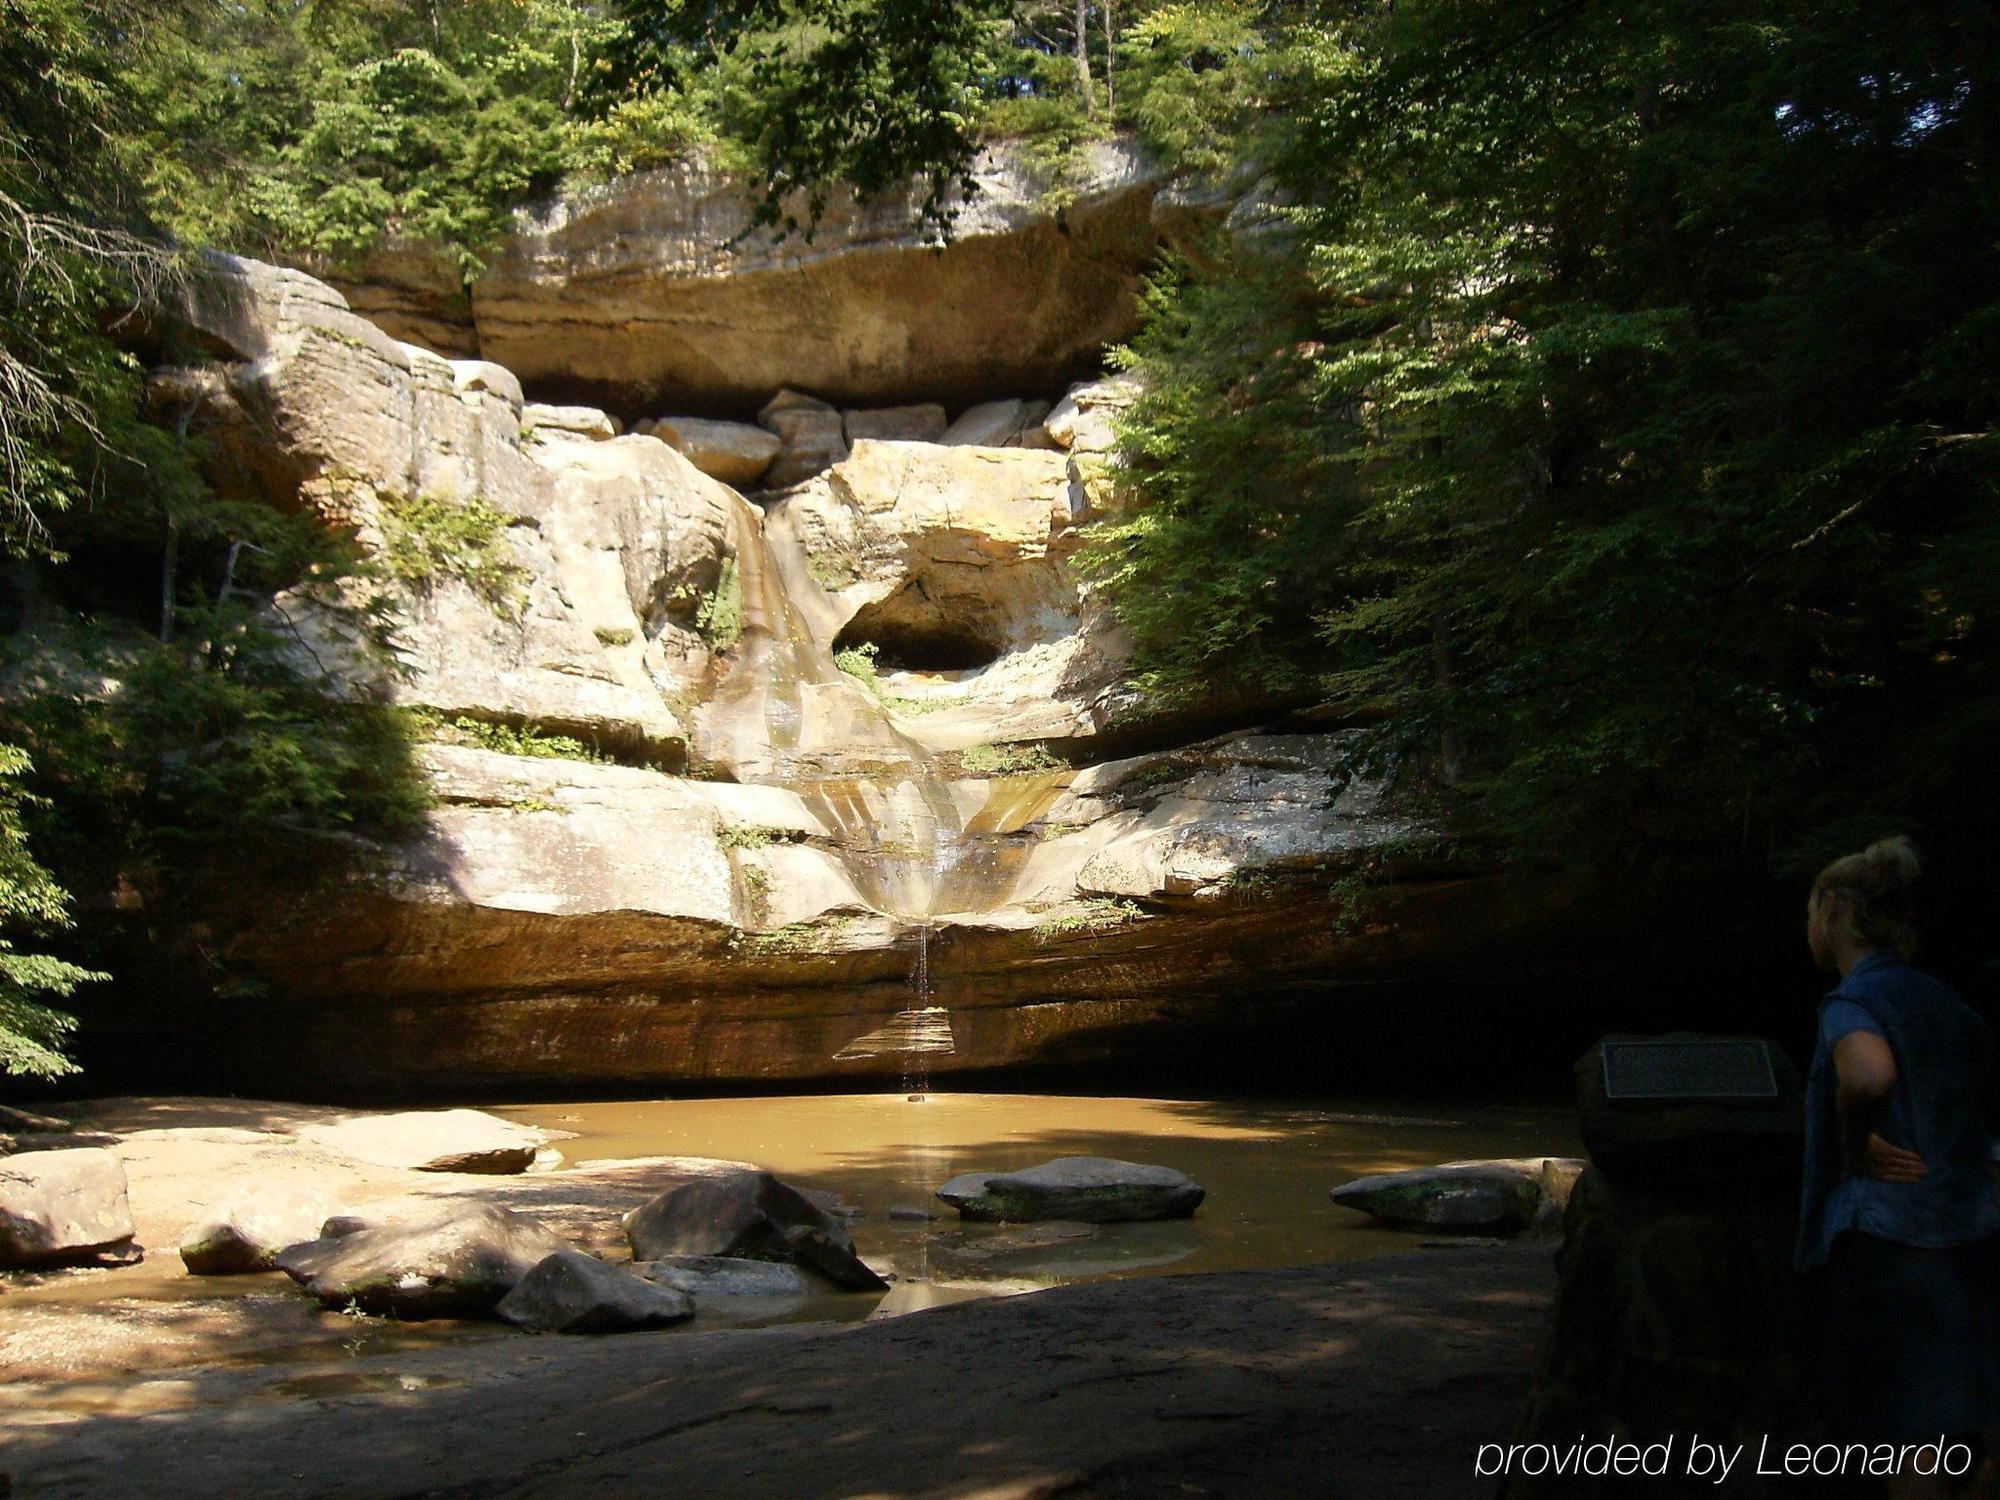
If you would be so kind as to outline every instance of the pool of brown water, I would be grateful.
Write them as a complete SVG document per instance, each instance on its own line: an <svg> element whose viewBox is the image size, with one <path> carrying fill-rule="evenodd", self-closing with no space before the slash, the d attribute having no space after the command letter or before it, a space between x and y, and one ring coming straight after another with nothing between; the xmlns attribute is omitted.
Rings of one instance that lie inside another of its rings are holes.
<svg viewBox="0 0 2000 1500"><path fill-rule="evenodd" d="M881 1316L942 1302L1110 1277L1263 1268L1356 1259L1414 1249L1424 1236L1385 1228L1328 1200L1328 1189L1358 1176L1469 1158L1577 1154L1574 1111L1553 1105L1181 1100L1114 1097L897 1091L893 1093L524 1105L494 1111L521 1122L575 1133L560 1145L569 1163L675 1154L743 1160L762 1166L847 1211L858 1251L895 1280L886 1298L818 1299L783 1316ZM933 1195L948 1178L975 1169L1016 1169L1070 1154L1104 1156L1175 1167L1205 1187L1208 1196L1192 1220L1108 1226L964 1224ZM909 1210L926 1210L935 1218L911 1220Z"/></svg>

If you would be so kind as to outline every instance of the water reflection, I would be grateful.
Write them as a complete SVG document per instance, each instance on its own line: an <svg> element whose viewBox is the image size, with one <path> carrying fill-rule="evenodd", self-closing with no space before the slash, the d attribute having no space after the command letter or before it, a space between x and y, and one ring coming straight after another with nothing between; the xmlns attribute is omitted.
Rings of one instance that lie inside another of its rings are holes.
<svg viewBox="0 0 2000 1500"><path fill-rule="evenodd" d="M510 1118L577 1132L563 1147L570 1162L666 1155L705 1156L754 1162L795 1182L843 1212L863 1256L898 1279L881 1304L831 1298L787 1315L819 1317L893 1313L951 1300L1109 1277L1270 1267L1352 1259L1413 1249L1422 1237L1388 1230L1327 1200L1327 1189L1356 1176L1474 1157L1576 1154L1573 1111L1551 1105L1303 1104L1296 1100L1173 1100L1009 1094L930 1093L918 1104L902 1093L589 1103L504 1108ZM1060 1155L1100 1155L1173 1166L1203 1184L1209 1196L1194 1220L1130 1226L962 1224L931 1195L946 1179L968 1170L1023 1168Z"/></svg>

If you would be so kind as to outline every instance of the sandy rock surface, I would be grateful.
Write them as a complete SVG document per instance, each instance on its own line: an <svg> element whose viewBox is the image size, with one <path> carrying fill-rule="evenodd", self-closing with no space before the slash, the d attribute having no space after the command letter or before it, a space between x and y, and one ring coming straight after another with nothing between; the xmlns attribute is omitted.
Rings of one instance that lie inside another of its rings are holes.
<svg viewBox="0 0 2000 1500"><path fill-rule="evenodd" d="M304 1138L370 1164L417 1171L509 1175L527 1170L548 1138L545 1134L480 1111L464 1108L359 1116L334 1123L305 1125L298 1133Z"/></svg>
<svg viewBox="0 0 2000 1500"><path fill-rule="evenodd" d="M219 1493L346 1500L425 1494L588 1500L701 1495L706 1500L813 1500L866 1496L891 1500L1179 1500L1188 1495L1268 1500L1335 1494L1374 1500L1486 1500L1491 1484L1472 1475L1477 1443L1507 1440L1519 1418L1555 1276L1546 1250L1463 1248L1344 1266L1101 1282L840 1328L804 1325L743 1332L634 1334L611 1340L504 1339L443 1347L395 1346L308 1372L218 1367L188 1370L100 1398L88 1417L35 1382L0 1388L0 1437L17 1494L60 1500L118 1494L138 1500L210 1500Z"/></svg>

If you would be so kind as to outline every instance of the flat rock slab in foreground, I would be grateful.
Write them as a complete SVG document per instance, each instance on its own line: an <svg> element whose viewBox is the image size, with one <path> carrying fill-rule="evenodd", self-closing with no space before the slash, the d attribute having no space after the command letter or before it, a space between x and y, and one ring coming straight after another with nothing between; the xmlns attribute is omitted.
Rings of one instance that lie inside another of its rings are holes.
<svg viewBox="0 0 2000 1500"><path fill-rule="evenodd" d="M456 1205L426 1219L367 1228L337 1238L312 1241L280 1253L275 1263L324 1305L337 1311L353 1304L365 1312L413 1319L474 1316L491 1311L537 1264L570 1247L531 1219L501 1207Z"/></svg>
<svg viewBox="0 0 2000 1500"><path fill-rule="evenodd" d="M298 1133L306 1139L372 1164L424 1171L504 1175L526 1171L546 1138L544 1134L474 1109L453 1109L368 1116L303 1127Z"/></svg>
<svg viewBox="0 0 2000 1500"><path fill-rule="evenodd" d="M1331 1190L1330 1197L1336 1205L1361 1211L1390 1224L1475 1233L1515 1233L1534 1223L1546 1200L1558 1211L1583 1164L1579 1161L1537 1157L1448 1163L1439 1166L1363 1177Z"/></svg>
<svg viewBox="0 0 2000 1500"><path fill-rule="evenodd" d="M118 1156L103 1147L35 1152L0 1159L0 1266L28 1266L92 1260L101 1255L123 1256L136 1230L129 1206L126 1172Z"/></svg>
<svg viewBox="0 0 2000 1500"><path fill-rule="evenodd" d="M1097 1157L1068 1157L1017 1172L965 1174L947 1181L935 1194L967 1219L988 1222L1021 1222L1063 1220L1090 1223L1126 1222L1190 1217L1205 1197L1205 1190L1176 1169Z"/></svg>
<svg viewBox="0 0 2000 1500"><path fill-rule="evenodd" d="M835 1497L953 1500L1164 1500L1195 1495L1242 1500L1490 1500L1493 1481L1473 1474L1478 1443L1509 1441L1533 1376L1555 1272L1543 1248L1426 1250L1367 1263L1085 1284L835 1328L817 1325L609 1341L500 1339L342 1362L342 1369L380 1372L383 1392L318 1401L285 1396L300 1367L179 1371L152 1411L138 1389L130 1407L67 1407L44 1386L0 1391L0 1439L17 1494L44 1500L206 1500L244 1494L267 1500L366 1500L422 1494L517 1500L830 1500Z"/></svg>

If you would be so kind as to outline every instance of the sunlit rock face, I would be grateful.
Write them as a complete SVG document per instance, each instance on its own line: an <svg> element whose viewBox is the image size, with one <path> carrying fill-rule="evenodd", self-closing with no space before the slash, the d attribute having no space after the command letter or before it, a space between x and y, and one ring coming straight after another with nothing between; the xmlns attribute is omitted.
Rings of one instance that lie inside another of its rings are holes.
<svg viewBox="0 0 2000 1500"><path fill-rule="evenodd" d="M194 426L215 441L219 482L279 505L307 505L380 552L416 507L480 507L505 519L495 553L503 571L485 590L449 570L396 584L395 666L367 659L337 615L306 596L279 600L311 666L331 670L339 687L456 715L581 735L670 765L685 758L686 730L675 707L695 693L710 653L694 622L697 598L718 580L731 511L748 510L743 500L659 441L615 437L602 413L526 407L513 374L485 361L453 361L389 338L312 277L250 261L216 257L190 318L223 360L219 367L162 380L171 399L199 399Z"/></svg>
<svg viewBox="0 0 2000 1500"><path fill-rule="evenodd" d="M624 412L748 415L783 386L809 392L846 408L938 401L955 409L988 398L1047 391L1096 372L1104 347L1134 331L1139 287L1163 242L1226 208L1166 192L1166 180L1128 141L1093 142L1059 193L1016 152L1002 146L982 155L946 245L930 244L916 225L915 199L892 195L864 207L837 192L811 238L745 232L757 202L751 186L699 164L660 169L565 195L520 217L466 297L421 246L390 247L370 257L342 287L396 335L453 354L474 352L512 368L528 385Z"/></svg>
<svg viewBox="0 0 2000 1500"><path fill-rule="evenodd" d="M817 472L752 501L698 468L665 436L625 434L602 411L528 407L514 371L393 341L310 276L226 259L189 319L215 361L153 374L154 407L170 414L193 401L221 485L276 505L307 506L392 564L411 505L496 515L506 597L450 570L388 585L403 669L388 672L345 638L332 600L279 599L329 692L376 695L515 732L584 739L596 758L499 753L444 731L415 752L434 806L414 835L357 840L347 868L217 881L197 942L237 984L184 1011L122 1004L92 1019L95 1034L131 1047L254 1060L260 1076L345 1094L612 1082L863 1079L1089 1061L1205 1029L1272 1024L1277 996L1334 982L1372 985L1471 970L1545 914L1530 897L1439 853L1439 831L1391 788L1355 730L1280 725L1278 707L1235 704L1236 728L1198 733L1153 711L1126 686L1128 644L1073 562L1103 510L1107 408L1131 395L1123 385L1071 394L1056 439L1020 444L1033 404L989 411L954 436L935 408L888 414L794 398L772 404L840 429ZM1377 897L1355 910L1346 884L1363 879ZM919 430L942 442L868 435Z"/></svg>

